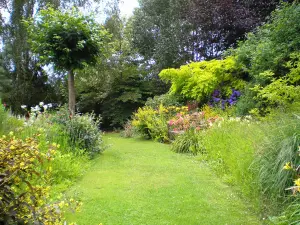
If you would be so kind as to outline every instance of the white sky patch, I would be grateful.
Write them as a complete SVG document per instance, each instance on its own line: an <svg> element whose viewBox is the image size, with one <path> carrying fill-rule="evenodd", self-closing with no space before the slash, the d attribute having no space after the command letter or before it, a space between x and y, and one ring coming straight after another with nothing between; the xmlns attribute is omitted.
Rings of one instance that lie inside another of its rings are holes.
<svg viewBox="0 0 300 225"><path fill-rule="evenodd" d="M122 16L126 16L127 17L132 16L134 8L140 7L139 6L138 0L123 0L119 5Z"/></svg>

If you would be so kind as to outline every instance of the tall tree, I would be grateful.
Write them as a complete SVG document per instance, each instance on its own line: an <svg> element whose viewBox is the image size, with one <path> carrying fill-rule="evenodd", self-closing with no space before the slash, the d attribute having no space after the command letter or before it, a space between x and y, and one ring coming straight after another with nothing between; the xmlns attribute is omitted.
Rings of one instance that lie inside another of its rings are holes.
<svg viewBox="0 0 300 225"><path fill-rule="evenodd" d="M109 34L105 29L95 22L93 18L85 16L75 9L68 12L61 12L50 7L45 10L41 10L36 20L29 21L28 32L29 30L30 41L33 52L37 53L42 62L47 65L53 63L55 68L60 71L67 71L68 73L69 110L72 116L75 112L75 96L74 71L77 69L83 69L85 65L91 64L95 63L98 57L104 54L106 45L109 39Z"/></svg>
<svg viewBox="0 0 300 225"><path fill-rule="evenodd" d="M94 6L94 2L108 2L112 0L21 0L0 0L0 31L2 27L2 33L0 33L0 38L3 42L0 49L0 71L1 83L0 81L1 96L12 108L14 112L20 110L20 105L23 104L31 105L36 104L40 101L55 101L53 88L48 81L49 70L44 70L43 67L39 66L39 59L32 56L27 42L28 36L22 20L31 18L35 15L48 4L50 4L55 8L67 9L73 6ZM5 80L1 78L5 76Z"/></svg>
<svg viewBox="0 0 300 225"><path fill-rule="evenodd" d="M140 8L135 11L132 19L133 29L133 45L137 48L139 53L148 61L150 66L154 66L156 74L162 69L170 67L177 67L191 60L196 61L207 59L219 58L224 50L236 44L238 40L243 39L245 34L264 21L266 16L280 3L280 0L262 0L262 1L248 0L242 1L236 0L139 0Z"/></svg>
<svg viewBox="0 0 300 225"><path fill-rule="evenodd" d="M76 79L77 89L80 93L79 100L79 105L80 111L93 111L98 114L101 114L102 120L102 127L108 128L115 127L119 127L125 123L130 117L133 111L144 104L147 98L153 96L154 89L150 80L145 79L145 70L141 66L140 60L135 50L131 48L130 41L132 37L131 29L125 18L120 15L120 11L117 5L109 11L104 26L113 36L109 55L108 59L103 59L99 58L97 64L88 67L84 70L79 72L81 74Z"/></svg>

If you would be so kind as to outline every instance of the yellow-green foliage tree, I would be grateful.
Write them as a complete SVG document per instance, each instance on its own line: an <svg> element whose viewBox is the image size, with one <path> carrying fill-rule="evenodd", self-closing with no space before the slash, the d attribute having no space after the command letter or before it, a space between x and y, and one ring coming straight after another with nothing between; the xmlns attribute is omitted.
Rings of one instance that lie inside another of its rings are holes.
<svg viewBox="0 0 300 225"><path fill-rule="evenodd" d="M182 66L178 69L166 69L162 71L159 75L162 80L166 82L171 82L171 87L170 92L173 94L179 94L183 96L188 99L194 99L199 101L203 101L210 97L213 92L217 89L221 90L223 95L227 97L232 93L232 89L240 89L244 87L245 83L240 77L242 73L242 69L236 64L234 57L230 56L222 60L216 60L197 62L193 62L189 64Z"/></svg>

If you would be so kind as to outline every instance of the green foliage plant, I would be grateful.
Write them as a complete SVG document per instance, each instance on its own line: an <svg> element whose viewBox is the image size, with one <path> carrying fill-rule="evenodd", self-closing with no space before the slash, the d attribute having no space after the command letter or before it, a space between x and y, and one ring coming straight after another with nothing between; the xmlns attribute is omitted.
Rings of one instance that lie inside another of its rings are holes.
<svg viewBox="0 0 300 225"><path fill-rule="evenodd" d="M71 135L67 127L70 122L69 112L67 108L63 108L57 111L47 111L33 116L28 120L26 120L25 125L17 129L16 136L22 139L35 134L39 134L38 138L40 150L45 153L47 150L48 143L57 143L60 147L53 158L51 162L52 177L51 182L51 196L57 197L61 192L65 190L79 178L88 168L90 164L90 158L92 154L88 154L89 150L85 145L83 149L84 139L78 140L74 142L71 141ZM103 147L103 144L98 146Z"/></svg>
<svg viewBox="0 0 300 225"><path fill-rule="evenodd" d="M92 157L104 150L104 147L102 139L102 134L100 130L100 124L101 118L92 113L90 114L75 114L71 117L66 107L62 107L58 111L51 113L46 113L40 114L37 118L35 122L37 126L43 126L46 131L50 129L46 126L52 126L58 133L62 135L63 142L67 149L72 152L69 148L73 149L73 153L77 154L76 150L82 151L87 153ZM48 136L55 139L55 135L52 131ZM66 138L69 141L66 144Z"/></svg>
<svg viewBox="0 0 300 225"><path fill-rule="evenodd" d="M18 128L23 126L24 124L24 122L23 121L18 119L12 115L11 114L4 106L0 100L0 134L5 134L11 132L9 131L14 131L18 129Z"/></svg>
<svg viewBox="0 0 300 225"><path fill-rule="evenodd" d="M300 77L300 54L298 53L290 54L291 60L287 62L286 66L290 71L286 75L282 77L276 78L275 74L271 71L265 71L259 75L270 79L269 85L262 85L258 84L254 86L251 90L256 93L255 99L262 102L266 105L273 106L279 106L283 107L296 101L299 101L299 97L300 91L299 87Z"/></svg>
<svg viewBox="0 0 300 225"><path fill-rule="evenodd" d="M101 153L104 149L101 131L99 130L100 122L100 118L98 118L93 114L87 114L83 115L75 114L68 122L66 126L66 129L70 138L71 143L74 147L76 146L82 149L83 149L92 157L99 153Z"/></svg>
<svg viewBox="0 0 300 225"><path fill-rule="evenodd" d="M294 182L298 177L297 173L291 168L287 170L288 165L292 166L299 165L299 158L298 153L300 141L299 140L299 119L290 113L285 116L277 116L277 121L269 124L268 130L272 130L272 132L266 132L265 139L261 144L259 150L259 155L256 159L254 164L259 170L259 180L262 190L265 194L279 210L287 204L283 201L289 193L287 189L295 185Z"/></svg>
<svg viewBox="0 0 300 225"><path fill-rule="evenodd" d="M58 146L54 143L48 145L47 152L42 153L39 149L39 144L36 137L26 138L26 140L19 139L14 136L13 131L7 136L3 136L0 140L0 198L0 222L4 224L40 224L59 225L64 223L63 213L63 209L71 204L77 207L78 203L73 200L70 202L61 201L56 203L49 204L49 189L50 191L49 182L51 178L51 173L49 165L57 150Z"/></svg>
<svg viewBox="0 0 300 225"><path fill-rule="evenodd" d="M169 142L169 134L168 121L178 113L185 114L187 113L188 108L184 106L180 107L171 106L167 107L160 105L158 109L154 109L148 106L142 107L144 108L139 108L137 112L133 115L132 125L136 128L137 132L145 137L160 141L161 142Z"/></svg>
<svg viewBox="0 0 300 225"><path fill-rule="evenodd" d="M196 129L189 129L180 135L179 134L173 143L172 141L171 150L178 153L191 153L195 155L199 153L204 153L203 150L204 150L201 141L201 137Z"/></svg>
<svg viewBox="0 0 300 225"><path fill-rule="evenodd" d="M162 71L159 75L162 80L166 82L171 82L171 87L170 92L173 94L178 94L188 99L193 99L205 103L204 101L208 99L216 89L222 90L222 92L227 98L231 93L233 89L242 89L246 83L240 78L241 69L235 61L234 57L230 56L222 60L216 60L197 62L193 62L189 64L182 66L178 69L166 69Z"/></svg>
<svg viewBox="0 0 300 225"><path fill-rule="evenodd" d="M237 62L244 70L248 75L251 82L247 89L244 94L249 95L243 99L245 103L246 98L251 107L241 106L251 112L251 108L259 113L263 115L270 111L271 108L280 107L286 107L290 104L294 103L299 100L299 55L300 45L299 32L300 26L298 22L300 18L300 5L296 0L293 4L283 3L272 14L268 22L257 28L255 32L248 34L246 41L240 42L238 48L233 50L233 54L237 60Z"/></svg>
<svg viewBox="0 0 300 225"><path fill-rule="evenodd" d="M95 63L98 57L104 54L106 45L110 37L105 29L95 22L93 18L89 16L85 16L76 9L75 8L71 11L63 12L50 7L40 11L35 20L30 20L24 23L26 24L32 51L38 55L42 63L47 64L53 63L56 69L63 72L68 71L69 103L69 110L72 115L75 113L75 97L74 74L74 70L81 69L86 65Z"/></svg>
<svg viewBox="0 0 300 225"><path fill-rule="evenodd" d="M146 103L145 104L145 105L150 107L158 109L161 104L165 106L166 107L170 106L174 106L178 107L183 105L181 97L178 95L167 94L169 93L161 95L158 96L154 96L153 98L148 98Z"/></svg>
<svg viewBox="0 0 300 225"><path fill-rule="evenodd" d="M260 188L257 181L256 171L252 169L252 164L255 158L256 150L257 146L256 145L262 141L264 137L264 133L261 129L261 125L254 122L244 121L240 119L230 119L224 118L225 120L217 125L200 133L203 147L205 154L199 157L202 159L206 160L211 167L224 179L224 181L238 187L243 194L253 200L253 204L258 207L261 207L260 196Z"/></svg>

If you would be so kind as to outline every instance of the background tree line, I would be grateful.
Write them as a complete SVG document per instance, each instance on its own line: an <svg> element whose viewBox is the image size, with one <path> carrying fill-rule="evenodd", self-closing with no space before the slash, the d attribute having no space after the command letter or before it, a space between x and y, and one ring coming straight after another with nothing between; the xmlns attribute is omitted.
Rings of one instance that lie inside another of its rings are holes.
<svg viewBox="0 0 300 225"><path fill-rule="evenodd" d="M79 71L75 74L77 94L78 110L82 112L93 111L103 116L103 126L108 127L122 125L138 107L144 105L146 99L166 92L169 87L161 82L157 75L163 69L172 67L176 68L191 61L200 61L206 59L220 58L222 53L227 49L236 45L239 40L243 40L246 33L263 23L280 2L279 0L248 1L226 0L139 0L140 8L135 9L133 16L127 19L122 18L118 5L119 0L108 1L104 26L113 35L110 45L112 46L106 56L100 57L95 65L86 67L83 71ZM73 6L80 7L91 7L97 2L86 0L71 1L67 0L45 0L41 1L33 0L20 1L16 0L7 0L0 3L0 29L2 43L0 53L0 90L3 101L16 113L21 113L21 104L34 105L41 101L63 103L67 102L67 84L65 75L52 71L51 67L42 67L37 58L29 51L27 32L22 21L31 18L48 4L63 10L69 9ZM3 12L9 12L9 18L4 19Z"/></svg>

